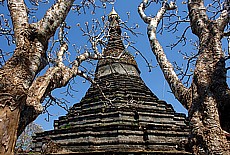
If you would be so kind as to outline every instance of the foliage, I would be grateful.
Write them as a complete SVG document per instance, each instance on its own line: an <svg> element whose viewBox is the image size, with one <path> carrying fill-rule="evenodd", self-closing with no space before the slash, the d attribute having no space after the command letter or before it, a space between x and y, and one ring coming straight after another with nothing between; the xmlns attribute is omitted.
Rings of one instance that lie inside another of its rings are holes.
<svg viewBox="0 0 230 155"><path fill-rule="evenodd" d="M42 127L39 125L33 122L29 124L18 138L17 140L15 149L17 150L20 149L26 151L31 150L32 146L32 142L33 138L32 138L35 134L43 131Z"/></svg>

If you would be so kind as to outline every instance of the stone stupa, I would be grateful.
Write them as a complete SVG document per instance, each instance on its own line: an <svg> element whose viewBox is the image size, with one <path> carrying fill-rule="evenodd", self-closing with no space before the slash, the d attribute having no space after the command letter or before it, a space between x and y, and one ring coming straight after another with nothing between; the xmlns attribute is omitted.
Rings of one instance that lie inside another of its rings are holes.
<svg viewBox="0 0 230 155"><path fill-rule="evenodd" d="M38 133L34 138L34 150L38 152L41 151L42 147L47 141L45 137L49 137L50 140L58 144L60 147L70 151L68 154L145 154L191 154L185 150L188 140L189 130L185 114L175 112L172 106L164 101L158 99L145 84L141 78L137 64L134 58L125 48L121 38L121 31L119 23L119 16L113 8L108 18L110 23L109 28L109 40L103 54L107 56L117 57L121 55L120 59L105 59L99 60L96 70L95 80L98 85L92 85L80 102L74 105L65 116L58 117L60 118L54 121L54 130Z"/></svg>

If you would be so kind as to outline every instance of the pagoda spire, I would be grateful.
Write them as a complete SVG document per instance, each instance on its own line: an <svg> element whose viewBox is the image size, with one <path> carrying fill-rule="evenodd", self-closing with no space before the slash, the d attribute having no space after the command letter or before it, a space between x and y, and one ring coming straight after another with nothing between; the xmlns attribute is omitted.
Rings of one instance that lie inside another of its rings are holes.
<svg viewBox="0 0 230 155"><path fill-rule="evenodd" d="M120 53L119 52L123 52L121 51L126 49L125 48L121 38L121 33L120 22L120 18L118 14L115 10L114 7L113 7L111 12L110 12L108 16L109 26L109 37L108 42L106 47L105 52L109 52L108 53L104 53L104 54L108 54L107 57L108 55L113 56L120 56L117 54L122 54ZM116 52L118 52L116 55L113 55L110 50L110 49L117 50L115 49L119 49L121 50Z"/></svg>
<svg viewBox="0 0 230 155"><path fill-rule="evenodd" d="M106 57L113 57L112 59L108 58L100 60L98 63L97 70L96 68L97 75L105 75L103 74L98 74L99 68L105 66L109 65L110 67L109 68L116 71L114 72L122 73L122 74L126 73L133 73L138 76L139 76L140 71L139 70L136 62L134 58L125 47L123 43L121 34L120 17L117 12L116 12L114 7L112 7L112 11L108 14L109 28L109 32L108 41L106 46L103 52L103 56ZM111 68L111 66L114 66L116 68L121 68L117 66L121 66L122 69L123 67L123 71L114 69L113 67ZM111 71L110 71L106 72L109 73L115 73Z"/></svg>

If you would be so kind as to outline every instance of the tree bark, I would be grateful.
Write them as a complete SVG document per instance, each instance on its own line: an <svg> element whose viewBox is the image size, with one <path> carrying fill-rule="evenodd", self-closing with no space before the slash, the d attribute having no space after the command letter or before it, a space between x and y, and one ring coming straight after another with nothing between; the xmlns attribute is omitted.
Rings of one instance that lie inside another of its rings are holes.
<svg viewBox="0 0 230 155"><path fill-rule="evenodd" d="M225 66L224 55L221 48L221 38L220 36L221 32L217 33L207 30L209 32L206 32L200 36L200 47L199 56L196 64L196 68L194 73L193 84L192 82L193 92L192 107L189 111L189 118L191 123L192 133L193 136L201 141L201 144L196 144L194 150L194 151L198 151L202 148L206 152L209 154L230 154L229 149L228 142L224 133L221 126L219 114L219 106L221 103L220 89L225 89L227 85L226 82L226 75ZM212 28L210 30L216 29L215 24L211 23L208 27ZM194 130L195 128L201 131Z"/></svg>
<svg viewBox="0 0 230 155"><path fill-rule="evenodd" d="M1 68L0 73L0 115L2 121L0 121L1 130L0 131L0 154L13 154L15 144L17 137L19 133L17 129L22 119L22 114L21 113L26 107L26 100L29 88L33 81L36 74L37 74L38 70L34 70L33 67L37 65L33 64L31 60L36 60L39 55L42 55L38 58L42 58L44 53L45 49L44 47L40 47L41 51L36 50L39 43L35 38L34 42L27 39L26 38L24 46L17 46L15 51L13 57L8 60L5 65ZM45 65L40 64L37 68L41 68ZM25 127L27 123L23 126L21 126L21 131ZM30 118L33 116L27 115L26 118ZM32 122L35 118L37 117L33 117ZM32 110L35 108L31 106ZM41 53L39 52L44 51Z"/></svg>
<svg viewBox="0 0 230 155"><path fill-rule="evenodd" d="M225 127L222 125L230 121L224 121L220 114L224 112L220 109L222 105L229 105L229 100L225 101L220 98L229 98L228 94L222 93L227 91L226 75L225 64L224 52L222 50L221 40L223 36L223 32L224 28L228 22L228 15L225 15L226 9L222 14L218 20L212 21L208 19L204 5L203 1L197 1L190 0L188 4L191 27L194 34L198 36L200 45L199 43L198 59L196 63L192 86L193 91L192 92L192 106L189 110L189 118L191 126L191 132L193 139L194 144L193 147L193 152L198 153L204 152L207 154L230 154L230 150L228 142L223 130L224 129L229 131L229 126Z"/></svg>
<svg viewBox="0 0 230 155"><path fill-rule="evenodd" d="M3 155L9 155L13 154L14 150L14 148L17 138L17 130L14 129L17 129L18 121L19 121L20 113L19 108L18 108L13 111L10 110L9 107L6 107L2 109L0 115L1 116L0 120L1 122L0 131L2 134L0 137L1 141L0 154Z"/></svg>

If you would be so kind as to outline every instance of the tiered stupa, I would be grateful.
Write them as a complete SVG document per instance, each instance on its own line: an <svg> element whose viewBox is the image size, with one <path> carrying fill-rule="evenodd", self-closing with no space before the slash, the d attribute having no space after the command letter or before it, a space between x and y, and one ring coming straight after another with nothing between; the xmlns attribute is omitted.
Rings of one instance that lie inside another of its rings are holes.
<svg viewBox="0 0 230 155"><path fill-rule="evenodd" d="M65 116L60 117L54 123L54 130L38 133L34 139L34 151L40 151L42 147L47 142L47 138L58 144L63 148L70 151L74 154L150 154L191 154L185 151L189 132L185 114L176 113L171 105L157 98L145 84L140 77L140 72L134 58L124 47L121 37L121 30L119 24L119 17L114 8L109 15L109 40L103 54L105 56L116 57L121 56L120 59L104 59L99 61L96 70L96 75L95 80L97 84L91 86L81 101L73 106Z"/></svg>

